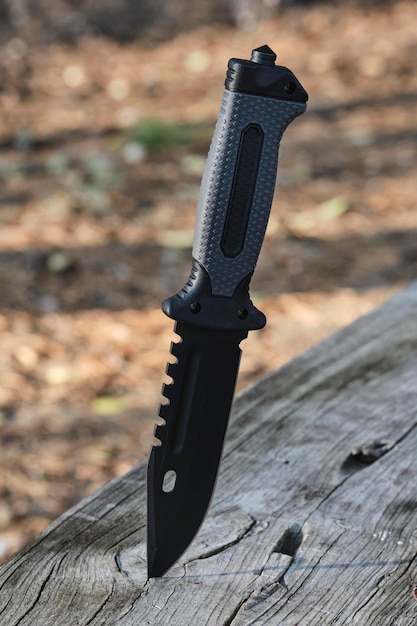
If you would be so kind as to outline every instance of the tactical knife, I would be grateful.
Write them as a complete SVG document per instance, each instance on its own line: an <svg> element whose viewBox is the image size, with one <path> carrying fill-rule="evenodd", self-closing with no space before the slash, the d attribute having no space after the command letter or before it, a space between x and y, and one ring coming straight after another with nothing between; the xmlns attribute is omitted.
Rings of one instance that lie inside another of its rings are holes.
<svg viewBox="0 0 417 626"><path fill-rule="evenodd" d="M161 305L164 313L175 320L175 332L181 339L170 346L174 362L167 365L166 372L173 382L163 386L162 393L166 400L158 412L164 424L155 427L155 436L161 443L152 447L148 465L148 574L150 578L163 575L179 558L194 538L206 514L214 488L235 387L241 352L239 345L251 330L263 328L266 317L251 303L249 285L263 241L275 188L280 140L290 122L305 111L308 95L290 69L275 64L276 55L266 44L252 51L251 60L229 59L223 98L203 176L198 203L192 256L193 264L190 276L184 287Z"/></svg>

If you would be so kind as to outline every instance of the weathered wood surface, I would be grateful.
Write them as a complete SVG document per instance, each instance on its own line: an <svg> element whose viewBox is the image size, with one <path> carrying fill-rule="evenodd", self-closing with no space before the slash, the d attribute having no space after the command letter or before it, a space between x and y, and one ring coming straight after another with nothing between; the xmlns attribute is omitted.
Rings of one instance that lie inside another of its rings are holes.
<svg viewBox="0 0 417 626"><path fill-rule="evenodd" d="M0 624L5 626L142 625L310 625L411 626L417 624L417 603L412 593L417 581L417 427L417 282L373 313L325 341L239 396L235 403L214 500L201 532L178 564L164 578L147 581L145 562L145 464L112 482L57 520L34 542L0 569Z"/></svg>

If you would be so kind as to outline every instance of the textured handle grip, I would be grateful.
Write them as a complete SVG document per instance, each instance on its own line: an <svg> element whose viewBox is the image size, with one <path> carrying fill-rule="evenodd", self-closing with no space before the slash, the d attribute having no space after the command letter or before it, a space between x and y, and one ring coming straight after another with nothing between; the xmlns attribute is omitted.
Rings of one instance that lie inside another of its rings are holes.
<svg viewBox="0 0 417 626"><path fill-rule="evenodd" d="M280 141L283 133L293 119L304 112L306 107L304 103L262 97L246 93L233 92L225 89L221 108L203 176L198 205L193 251L193 258L203 266L210 278L213 295L231 297L241 281L253 272L260 252L270 212L275 186Z"/></svg>

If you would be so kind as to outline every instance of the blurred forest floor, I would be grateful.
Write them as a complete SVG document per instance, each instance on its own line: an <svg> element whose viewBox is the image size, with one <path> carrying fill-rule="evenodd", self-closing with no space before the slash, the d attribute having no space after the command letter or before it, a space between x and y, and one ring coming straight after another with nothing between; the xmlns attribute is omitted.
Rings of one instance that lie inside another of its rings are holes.
<svg viewBox="0 0 417 626"><path fill-rule="evenodd" d="M188 276L195 210L202 171L220 102L228 57L249 57L252 48L267 43L278 52L278 62L292 68L310 95L308 111L287 129L282 144L277 190L265 244L252 285L253 298L269 319L265 330L252 333L244 343L239 390L374 307L417 276L417 188L417 71L417 5L409 0L368 12L355 7L291 9L248 30L202 27L155 46L138 42L122 44L102 38L84 38L76 45L53 44L30 49L22 39L13 38L1 49L0 114L0 274L1 386L0 557L5 558L75 502L141 460L148 453L173 326L160 310L161 301L181 288Z"/></svg>

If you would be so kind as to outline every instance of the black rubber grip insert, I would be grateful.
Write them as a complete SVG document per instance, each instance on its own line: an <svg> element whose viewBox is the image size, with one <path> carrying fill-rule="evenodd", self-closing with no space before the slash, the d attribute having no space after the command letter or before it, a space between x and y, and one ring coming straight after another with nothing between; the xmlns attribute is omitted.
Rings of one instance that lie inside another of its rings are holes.
<svg viewBox="0 0 417 626"><path fill-rule="evenodd" d="M221 243L221 250L226 258L236 258L242 251L244 246L258 174L264 138L264 134L261 127L256 124L250 124L241 133L238 155L233 180L231 195L229 201Z"/></svg>

